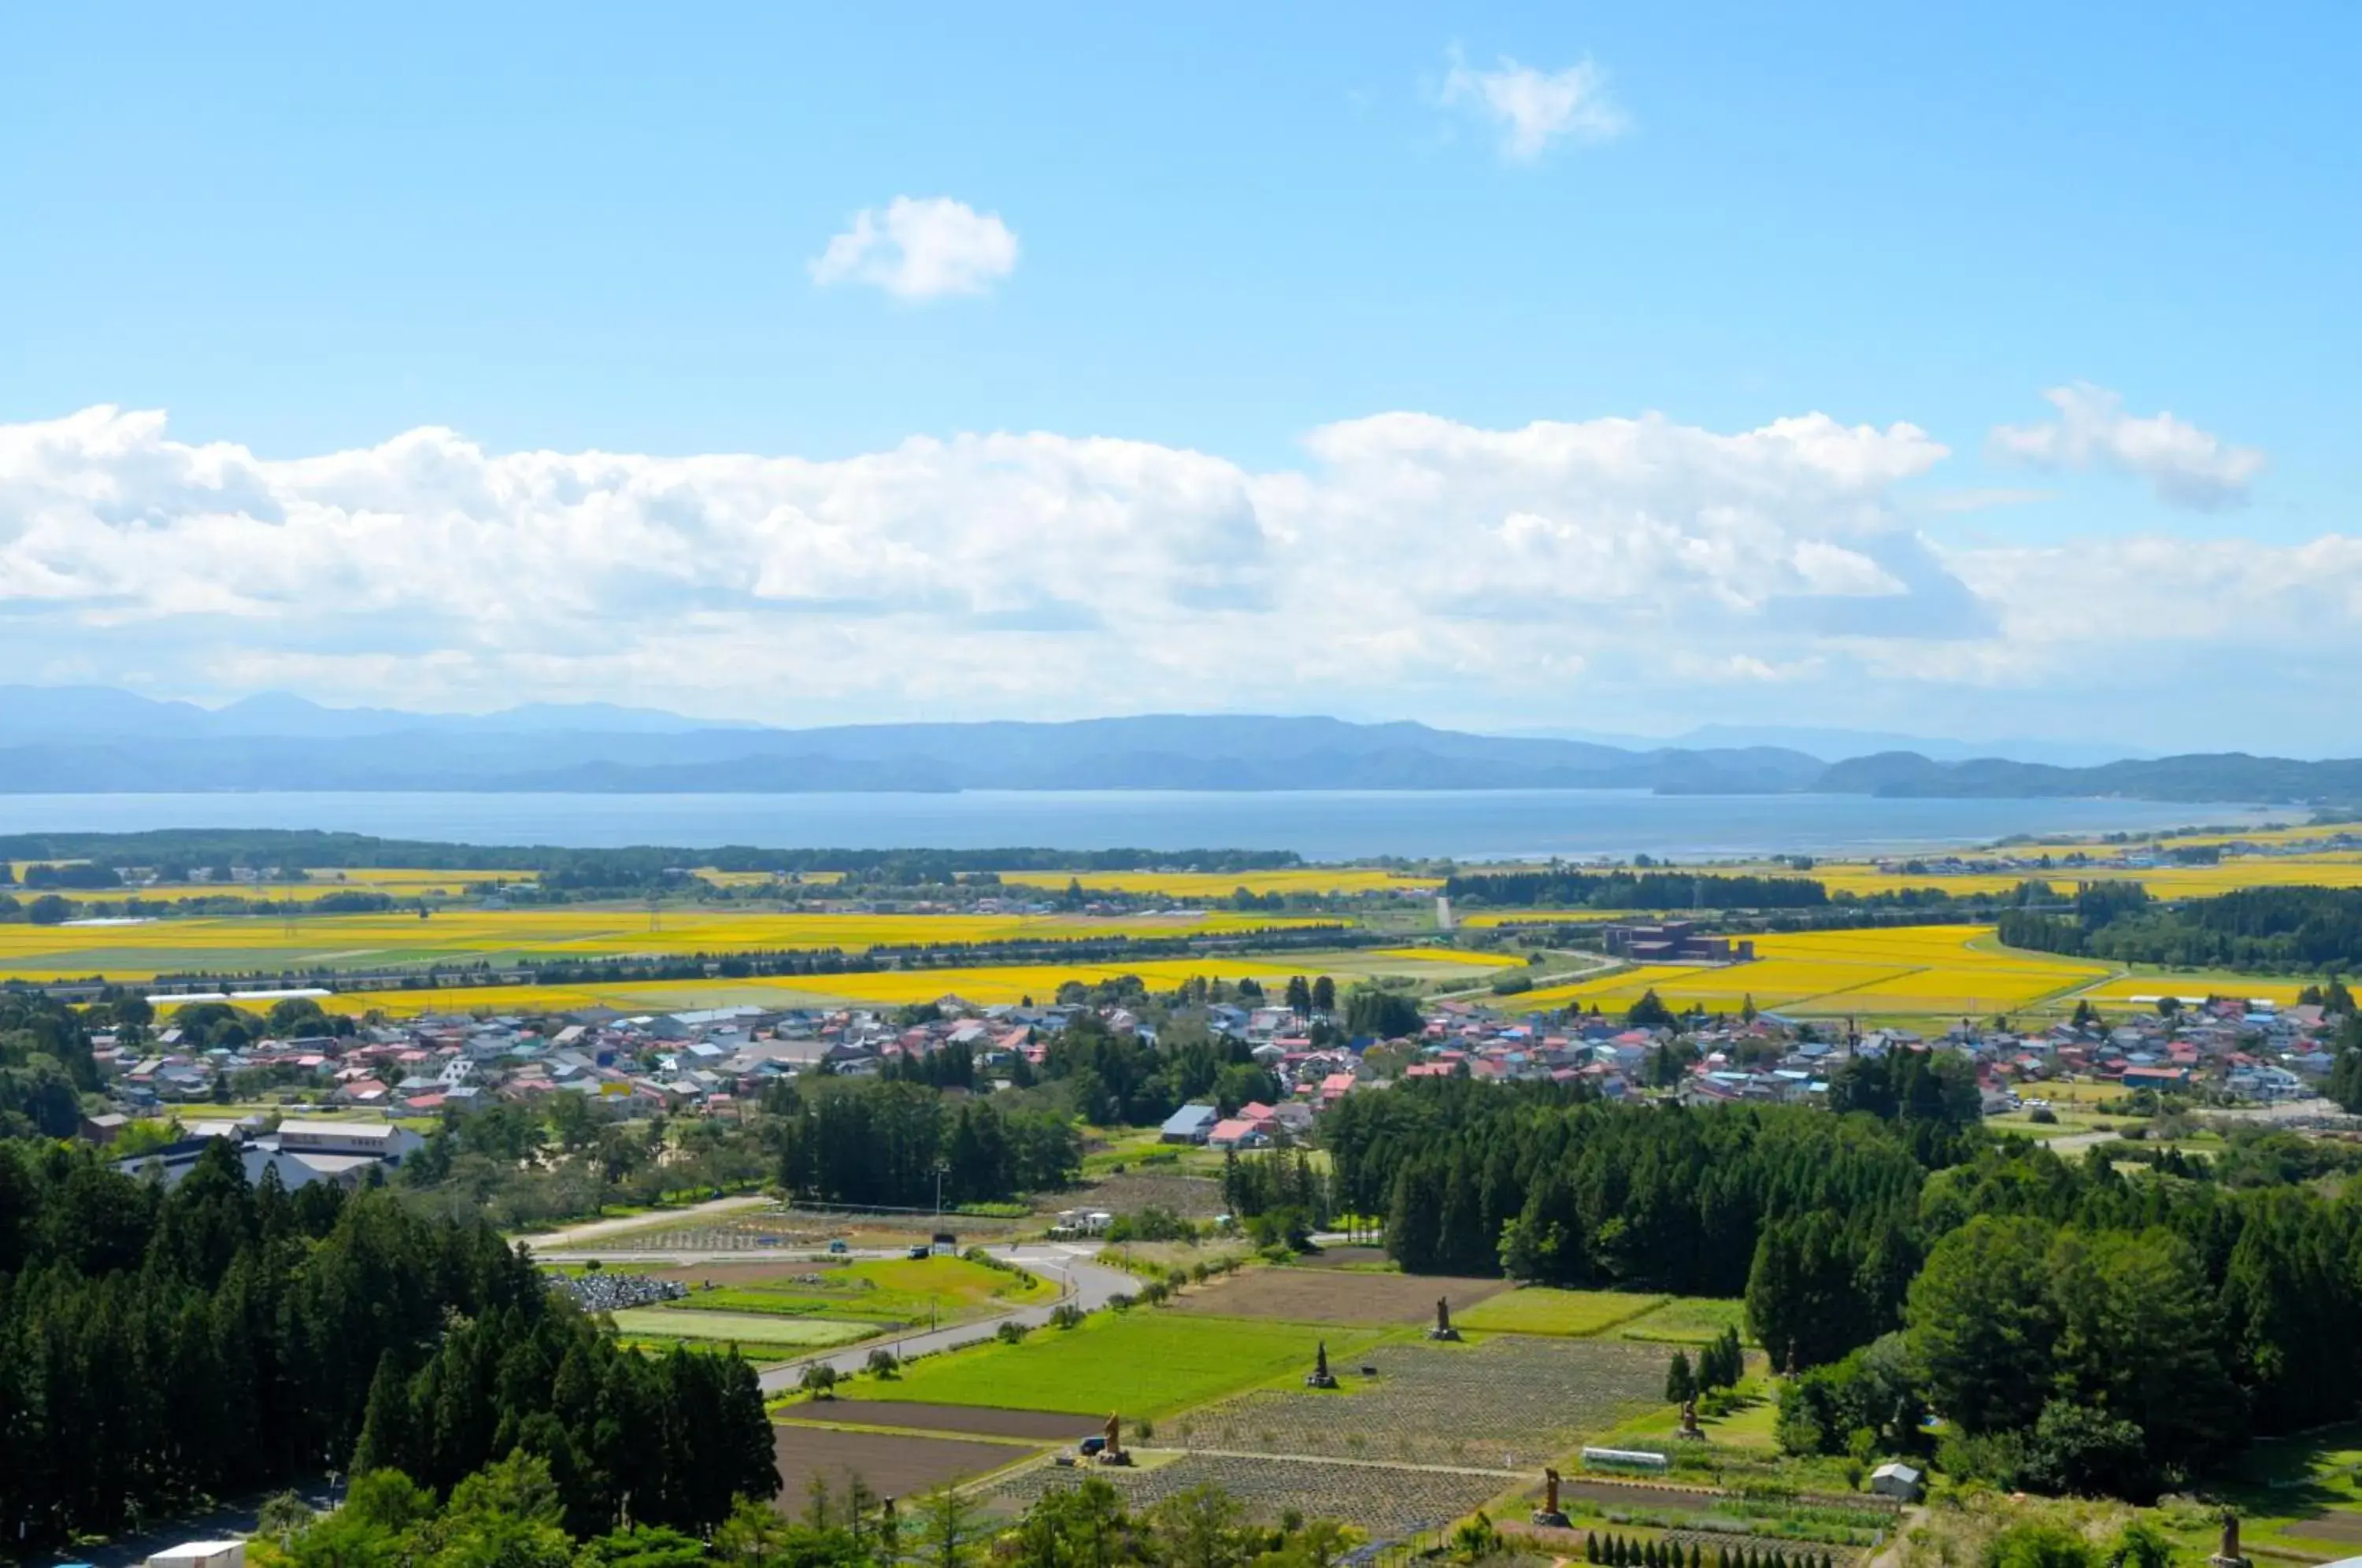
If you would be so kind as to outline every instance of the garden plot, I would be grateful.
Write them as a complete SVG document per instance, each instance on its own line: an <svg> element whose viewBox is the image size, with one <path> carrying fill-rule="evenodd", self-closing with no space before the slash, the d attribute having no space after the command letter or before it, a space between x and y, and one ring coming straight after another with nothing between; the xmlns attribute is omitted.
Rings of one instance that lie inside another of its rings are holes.
<svg viewBox="0 0 2362 1568"><path fill-rule="evenodd" d="M840 1491L856 1475L877 1495L910 1497L985 1474L1010 1463L1023 1452L1005 1443L849 1430L807 1426L775 1426L776 1463L783 1485L774 1506L785 1514L802 1508L815 1476Z"/></svg>
<svg viewBox="0 0 2362 1568"><path fill-rule="evenodd" d="M881 1399L864 1401L811 1401L790 1407L782 1419L799 1422L848 1423L868 1428L895 1428L919 1432L950 1433L1065 1443L1077 1441L1099 1430L1100 1422L1086 1416L977 1406L963 1406Z"/></svg>
<svg viewBox="0 0 2362 1568"><path fill-rule="evenodd" d="M1005 1241L1017 1228L1014 1220L963 1215L843 1213L772 1209L708 1217L684 1217L677 1221L619 1231L592 1240L573 1250L587 1253L746 1253L750 1265L772 1251L815 1251L838 1239L859 1250L901 1246L942 1228L956 1231L963 1245ZM703 1263L682 1265L678 1276L700 1275L706 1268L736 1266L734 1261L719 1264ZM808 1269L811 1264L781 1261L781 1268Z"/></svg>
<svg viewBox="0 0 2362 1568"><path fill-rule="evenodd" d="M1335 1518L1366 1532L1375 1540L1394 1540L1445 1525L1517 1484L1517 1476L1482 1470L1426 1470L1394 1466L1193 1452L1141 1469L1067 1469L1043 1463L1011 1473L992 1486L989 1495L1014 1507L1026 1506L1048 1491L1076 1485L1086 1474L1109 1479L1132 1509L1143 1508L1191 1487L1219 1485L1259 1519L1275 1520L1292 1508L1308 1518Z"/></svg>
<svg viewBox="0 0 2362 1568"><path fill-rule="evenodd" d="M1452 1313L1459 1314L1510 1287L1503 1279L1458 1278L1279 1267L1251 1269L1184 1292L1174 1304L1178 1310L1246 1318L1276 1318L1294 1321L1368 1324L1405 1324L1432 1321L1437 1297L1447 1297ZM1649 1298L1634 1298L1637 1311Z"/></svg>
<svg viewBox="0 0 2362 1568"><path fill-rule="evenodd" d="M1194 1449L1430 1464L1529 1469L1638 1411L1661 1403L1666 1357L1654 1347L1612 1341L1556 1341L1502 1335L1476 1343L1393 1342L1355 1357L1331 1356L1345 1391L1256 1390L1173 1419L1160 1427L1159 1440ZM1374 1379L1357 1375L1363 1361L1380 1369Z"/></svg>

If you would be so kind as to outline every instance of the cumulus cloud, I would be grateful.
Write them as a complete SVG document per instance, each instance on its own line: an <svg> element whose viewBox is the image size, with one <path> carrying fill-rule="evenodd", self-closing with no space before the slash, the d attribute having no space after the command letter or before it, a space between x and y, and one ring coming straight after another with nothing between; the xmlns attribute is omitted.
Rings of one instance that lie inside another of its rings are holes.
<svg viewBox="0 0 2362 1568"><path fill-rule="evenodd" d="M162 414L98 407L57 420L0 426L0 654L18 679L119 680L204 698L279 684L329 701L469 707L593 697L780 720L1014 716L1252 707L1520 721L1595 700L1683 701L1716 685L1804 703L1933 690L2082 690L2229 641L2258 656L2345 660L2362 637L2362 540L2334 536L2299 546L2121 537L1960 549L1915 533L1897 489L1938 469L1948 449L1921 428L1799 415L1726 433L1648 415L1488 429L1410 412L1349 420L1311 431L1301 465L1264 469L1155 443L1033 433L922 437L836 461L760 455L493 452L448 429L416 429L373 447L286 459L172 439Z"/></svg>
<svg viewBox="0 0 2362 1568"><path fill-rule="evenodd" d="M2103 469L2147 480L2162 502L2196 510L2215 510L2243 502L2267 459L2261 450L2233 445L2167 412L2145 418L2125 414L2120 394L2085 382L2053 389L2043 395L2059 411L2057 421L1993 429L1989 448L1996 459L2054 470Z"/></svg>
<svg viewBox="0 0 2362 1568"><path fill-rule="evenodd" d="M1440 97L1445 105L1463 109L1497 128L1502 156L1515 161L1532 161L1562 138L1595 142L1612 139L1629 128L1629 118L1607 94L1606 73L1587 59L1556 72L1544 72L1503 55L1492 70L1471 68L1454 49Z"/></svg>
<svg viewBox="0 0 2362 1568"><path fill-rule="evenodd" d="M827 286L848 282L876 286L900 298L917 300L984 293L1013 271L1020 253L1017 237L997 214L980 213L954 198L898 196L882 211L866 208L855 214L847 229L833 237L822 252L807 264L815 284Z"/></svg>

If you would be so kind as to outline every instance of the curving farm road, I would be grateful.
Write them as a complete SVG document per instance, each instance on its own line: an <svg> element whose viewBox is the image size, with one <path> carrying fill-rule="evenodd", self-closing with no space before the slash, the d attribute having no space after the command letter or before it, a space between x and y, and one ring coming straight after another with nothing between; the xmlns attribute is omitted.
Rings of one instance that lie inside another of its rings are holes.
<svg viewBox="0 0 2362 1568"><path fill-rule="evenodd" d="M767 1369L760 1377L766 1394L795 1388L806 1366L823 1362L845 1375L862 1370L873 1352L884 1347L901 1358L944 1351L991 1339L1001 1322L1012 1320L1032 1328L1047 1323L1055 1307L1071 1302L1087 1312L1104 1307L1114 1296L1134 1292L1141 1283L1130 1275L1090 1261L1095 1249L1054 1243L1001 1245L987 1249L997 1256L1064 1286L1054 1301L1015 1309L996 1316L935 1331L910 1332L808 1356Z"/></svg>

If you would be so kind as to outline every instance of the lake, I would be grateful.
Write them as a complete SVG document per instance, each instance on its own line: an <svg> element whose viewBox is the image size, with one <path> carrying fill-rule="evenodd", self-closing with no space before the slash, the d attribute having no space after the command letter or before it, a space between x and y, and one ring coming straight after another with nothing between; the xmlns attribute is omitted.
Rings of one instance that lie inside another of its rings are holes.
<svg viewBox="0 0 2362 1568"><path fill-rule="evenodd" d="M312 828L392 837L499 845L816 847L1284 849L1317 861L1389 856L1470 859L1606 856L1734 857L1782 853L1834 856L1965 846L2019 834L2090 833L2264 821L2268 813L2250 807L2094 800L1892 800L1831 795L1668 796L1622 790L1162 792L1134 791L794 794L270 793L0 795L0 833L209 828Z"/></svg>

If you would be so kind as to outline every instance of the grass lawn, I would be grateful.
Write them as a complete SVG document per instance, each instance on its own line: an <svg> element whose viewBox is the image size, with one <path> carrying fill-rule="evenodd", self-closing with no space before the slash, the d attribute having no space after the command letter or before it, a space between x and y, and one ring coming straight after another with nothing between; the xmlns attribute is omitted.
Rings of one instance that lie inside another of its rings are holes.
<svg viewBox="0 0 2362 1568"><path fill-rule="evenodd" d="M619 1332L635 1338L664 1338L807 1348L822 1348L855 1342L876 1332L874 1324L717 1311L679 1310L667 1308L635 1308L613 1313Z"/></svg>
<svg viewBox="0 0 2362 1568"><path fill-rule="evenodd" d="M1018 1345L995 1344L912 1362L899 1378L889 1381L862 1380L844 1392L849 1397L1012 1408L1088 1414L1120 1410L1128 1418L1156 1417L1311 1367L1317 1344L1325 1338L1331 1359L1341 1361L1384 1337L1384 1331L1139 1309L1091 1317L1074 1330L1037 1329Z"/></svg>
<svg viewBox="0 0 2362 1568"><path fill-rule="evenodd" d="M1674 1297L1639 1318L1625 1323L1618 1331L1622 1338L1683 1343L1703 1343L1718 1337L1726 1329L1737 1329L1744 1339L1747 1332L1744 1303L1734 1298Z"/></svg>
<svg viewBox="0 0 2362 1568"><path fill-rule="evenodd" d="M1496 1296L1455 1316L1455 1324L1473 1330L1578 1337L1597 1334L1637 1319L1675 1300L1672 1297L1606 1291L1568 1290L1529 1286Z"/></svg>

